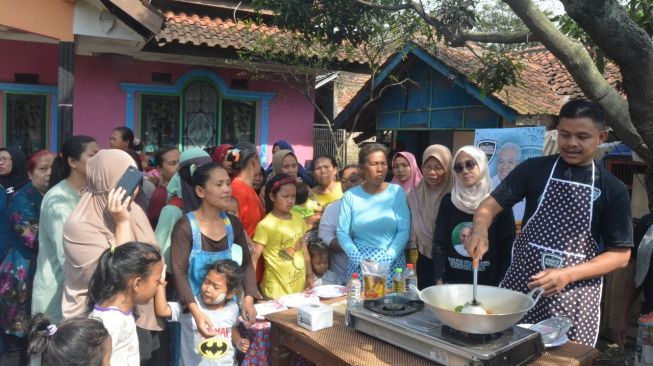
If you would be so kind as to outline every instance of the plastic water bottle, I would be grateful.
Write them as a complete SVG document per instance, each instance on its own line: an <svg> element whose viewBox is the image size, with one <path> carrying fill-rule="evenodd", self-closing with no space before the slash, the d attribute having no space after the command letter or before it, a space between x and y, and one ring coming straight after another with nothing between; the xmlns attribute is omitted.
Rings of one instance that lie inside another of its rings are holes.
<svg viewBox="0 0 653 366"><path fill-rule="evenodd" d="M416 297L415 290L417 287L417 277L413 267L413 263L408 263L407 268L404 274L404 277L406 285L406 291L410 298L411 297Z"/></svg>
<svg viewBox="0 0 653 366"><path fill-rule="evenodd" d="M345 324L350 327L351 321L350 310L356 308L363 301L362 296L362 283L359 277L358 273L353 273L348 283L347 288L347 309L345 319Z"/></svg>
<svg viewBox="0 0 653 366"><path fill-rule="evenodd" d="M638 324L637 337L635 351L635 366L642 366L653 365L653 312L642 316L638 320Z"/></svg>
<svg viewBox="0 0 653 366"><path fill-rule="evenodd" d="M395 271L393 279L393 293L396 295L403 295L406 291L406 284L403 273L403 269L401 268L395 268Z"/></svg>

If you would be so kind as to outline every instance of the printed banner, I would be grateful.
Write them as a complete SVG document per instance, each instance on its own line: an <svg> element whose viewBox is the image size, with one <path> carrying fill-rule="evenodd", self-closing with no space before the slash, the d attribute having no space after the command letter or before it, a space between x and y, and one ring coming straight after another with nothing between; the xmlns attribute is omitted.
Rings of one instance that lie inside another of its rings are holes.
<svg viewBox="0 0 653 366"><path fill-rule="evenodd" d="M541 156L543 150L545 131L545 127L524 127L520 128L477 129L475 133L475 145L485 152L488 159L489 171L492 179L493 189L497 187L502 180L521 162L531 157ZM525 202L523 201L513 206L513 212L519 231L524 212Z"/></svg>

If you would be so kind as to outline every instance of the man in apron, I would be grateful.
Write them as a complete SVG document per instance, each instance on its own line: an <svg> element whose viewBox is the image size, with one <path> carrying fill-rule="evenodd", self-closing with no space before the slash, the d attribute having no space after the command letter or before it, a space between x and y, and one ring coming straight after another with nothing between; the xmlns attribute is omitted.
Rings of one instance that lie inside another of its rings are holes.
<svg viewBox="0 0 653 366"><path fill-rule="evenodd" d="M513 243L512 262L500 286L521 292L540 286L545 290L544 297L526 315L524 322L535 323L553 316L567 315L573 318L574 325L568 334L570 339L583 344L594 346L598 337L602 283L602 276L627 265L632 245L632 219L629 194L625 185L593 161L593 155L596 149L607 137L603 110L597 103L584 99L569 101L561 109L557 127L559 154L528 159L513 170L475 212L473 233L464 248L475 258L481 258L488 250L487 230L494 216L525 198L526 206L523 230Z"/></svg>

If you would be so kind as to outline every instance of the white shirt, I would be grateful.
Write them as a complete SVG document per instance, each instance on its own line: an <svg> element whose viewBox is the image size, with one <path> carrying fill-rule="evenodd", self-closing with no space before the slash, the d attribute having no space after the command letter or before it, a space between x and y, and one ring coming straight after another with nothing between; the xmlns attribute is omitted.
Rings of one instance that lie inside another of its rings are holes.
<svg viewBox="0 0 653 366"><path fill-rule="evenodd" d="M338 224L340 208L341 208L342 199L338 199L327 206L322 215L320 220L318 236L327 246L330 246L333 239L336 239L336 232ZM346 284L348 280L347 276L349 260L346 254L341 252L336 252L330 249L329 253L330 259L330 264L329 268L337 275L339 281L338 285Z"/></svg>
<svg viewBox="0 0 653 366"><path fill-rule="evenodd" d="M181 335L180 366L230 366L234 365L235 355L234 347L232 341L232 329L236 326L239 312L238 304L234 300L229 300L224 307L214 310L210 310L206 308L202 300L196 297L195 299L200 311L208 317L215 328L217 335L208 339L201 336L197 329L195 321L190 312L182 313L179 304L175 302L168 302L172 312L171 321L179 322L181 326Z"/></svg>
<svg viewBox="0 0 653 366"><path fill-rule="evenodd" d="M140 359L139 344L137 334L136 325L132 312L125 313L115 307L103 308L96 305L89 317L97 319L101 321L111 337L112 343L112 351L110 361L110 366L140 366Z"/></svg>
<svg viewBox="0 0 653 366"><path fill-rule="evenodd" d="M521 223L523 219L525 208L525 199L513 205L513 212L514 218L516 223ZM492 188L493 190L497 188L501 182L498 175L496 175L491 179L492 183Z"/></svg>
<svg viewBox="0 0 653 366"><path fill-rule="evenodd" d="M341 283L339 277L332 271L328 269L324 273L321 278L320 276L319 278L316 274L313 274L314 284L315 288L316 286L327 285L341 285Z"/></svg>

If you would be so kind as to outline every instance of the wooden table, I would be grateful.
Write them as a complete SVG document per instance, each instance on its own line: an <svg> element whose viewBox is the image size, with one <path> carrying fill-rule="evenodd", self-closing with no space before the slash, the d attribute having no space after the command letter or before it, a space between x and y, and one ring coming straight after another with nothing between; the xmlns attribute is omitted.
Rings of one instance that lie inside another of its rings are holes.
<svg viewBox="0 0 653 366"><path fill-rule="evenodd" d="M296 309L291 309L286 311L267 315L266 319L272 323L271 336L271 360L273 366L285 366L289 364L290 351L298 354L319 366L359 365L364 366L387 366L408 365L412 366L433 365L433 362L375 338L349 328L344 325L344 316L334 312L334 326L314 333L298 326L296 320ZM599 356L598 349L571 342L562 346L546 351L542 356L529 364L535 366L592 365L593 361Z"/></svg>

